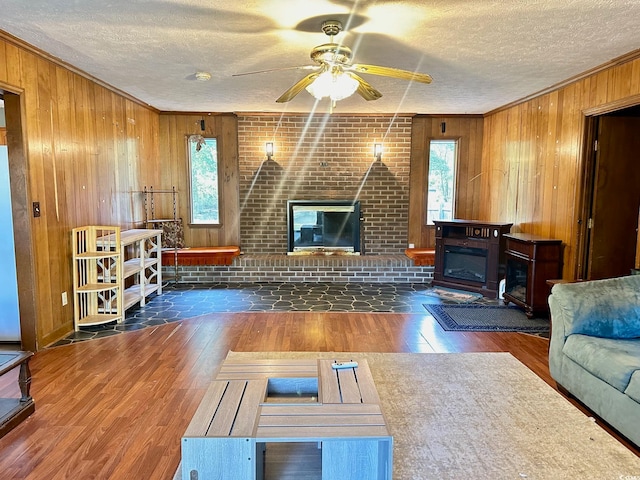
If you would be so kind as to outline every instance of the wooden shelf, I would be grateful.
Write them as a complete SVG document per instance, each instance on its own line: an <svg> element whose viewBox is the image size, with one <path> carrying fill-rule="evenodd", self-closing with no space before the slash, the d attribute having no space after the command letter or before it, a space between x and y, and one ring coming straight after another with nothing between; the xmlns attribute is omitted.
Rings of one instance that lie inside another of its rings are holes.
<svg viewBox="0 0 640 480"><path fill-rule="evenodd" d="M145 229L133 229L129 230L122 231L121 236L121 248L141 241L147 240L158 235L161 235L161 230Z"/></svg>
<svg viewBox="0 0 640 480"><path fill-rule="evenodd" d="M146 302L146 297L155 292L161 289L161 285L156 284L150 284L144 285L144 290L142 285L136 284L124 290L124 308L125 310L131 307L136 304L140 303L140 306L144 306Z"/></svg>
<svg viewBox="0 0 640 480"><path fill-rule="evenodd" d="M86 252L75 255L77 259L95 259L112 258L116 258L120 256L119 252Z"/></svg>
<svg viewBox="0 0 640 480"><path fill-rule="evenodd" d="M127 278L147 268L149 268L159 263L157 258L143 258L141 263L139 258L133 258L123 262L123 277Z"/></svg>
<svg viewBox="0 0 640 480"><path fill-rule="evenodd" d="M118 304L121 290L122 274L120 247L120 228L112 226L86 226L73 229L72 233L73 253L74 325L76 332L82 325L96 325L116 321L121 322L123 318L123 313Z"/></svg>
<svg viewBox="0 0 640 480"><path fill-rule="evenodd" d="M159 290L161 286L156 284L149 284L145 286L145 291L147 295L155 292Z"/></svg>
<svg viewBox="0 0 640 480"><path fill-rule="evenodd" d="M121 232L121 249L125 258L123 260L123 311L135 305L144 306L149 295L153 293L162 291L162 276L160 263L162 230L154 229L134 229ZM125 288L124 286L132 281L133 284Z"/></svg>
<svg viewBox="0 0 640 480"><path fill-rule="evenodd" d="M124 309L126 310L136 304L140 301L141 294L141 290L139 285L135 285L125 290L124 295Z"/></svg>
<svg viewBox="0 0 640 480"><path fill-rule="evenodd" d="M121 231L119 227L107 226L87 226L73 229L74 257L74 322L76 331L80 326L97 325L112 322L122 322L126 310L136 304L143 306L148 296L154 292L162 293L161 251L161 230L151 229L136 229ZM99 250L104 247L104 251Z"/></svg>
<svg viewBox="0 0 640 480"><path fill-rule="evenodd" d="M131 259L123 262L123 277L127 278L141 271L142 268L138 259Z"/></svg>
<svg viewBox="0 0 640 480"><path fill-rule="evenodd" d="M86 284L82 286L77 287L76 291L80 293L85 292L83 293L96 292L103 292L111 290L119 290L119 283L93 283L91 284Z"/></svg>
<svg viewBox="0 0 640 480"><path fill-rule="evenodd" d="M99 325L119 320L120 315L112 314L96 314L90 315L82 318L78 323L78 325L85 326Z"/></svg>

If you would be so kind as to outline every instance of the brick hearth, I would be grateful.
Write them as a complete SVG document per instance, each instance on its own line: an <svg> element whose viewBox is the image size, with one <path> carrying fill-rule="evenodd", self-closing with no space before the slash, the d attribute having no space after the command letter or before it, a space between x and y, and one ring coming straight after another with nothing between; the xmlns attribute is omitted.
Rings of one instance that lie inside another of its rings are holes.
<svg viewBox="0 0 640 480"><path fill-rule="evenodd" d="M433 266L414 266L413 261L404 255L323 256L291 256L275 254L259 255L247 255L235 257L233 264L229 266L178 266L178 278L180 282L189 283L234 282L333 282L340 283L353 282L376 283L430 283L433 278ZM163 267L163 276L167 279L173 279L175 272L174 267Z"/></svg>

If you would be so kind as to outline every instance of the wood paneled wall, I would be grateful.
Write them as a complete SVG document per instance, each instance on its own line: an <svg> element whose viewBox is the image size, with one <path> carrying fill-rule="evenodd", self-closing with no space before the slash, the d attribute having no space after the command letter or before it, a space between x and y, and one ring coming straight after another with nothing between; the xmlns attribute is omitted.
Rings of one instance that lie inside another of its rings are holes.
<svg viewBox="0 0 640 480"><path fill-rule="evenodd" d="M184 114L162 113L160 117L160 127L158 177L152 185L155 190L161 189L170 190L173 186L178 190L177 199L178 217L183 219L186 245L191 247L206 246L240 245L239 226L239 195L237 117L233 114ZM217 226L189 226L189 192L188 137L195 134L201 134L206 137L216 137L218 147L220 203L221 224ZM166 218L172 207L168 203L168 196L161 199L156 196L156 213ZM205 130L201 131L201 122L204 118Z"/></svg>
<svg viewBox="0 0 640 480"><path fill-rule="evenodd" d="M159 189L177 187L180 218L188 219L186 144L187 135L200 133L200 119L205 116L205 134L217 137L220 143L222 226L214 228L186 228L185 237L189 246L239 244L238 158L237 119L232 114L161 114L55 62L39 52L0 32L0 90L19 94L19 120L21 136L12 135L14 144L20 150L18 171L26 172L23 179L11 179L22 182L24 199L17 205L30 230L29 248L35 285L23 286L33 291L35 318L32 322L34 343L26 348L41 348L72 331L72 302L62 307L61 293L72 293L70 230L85 224L116 224L126 228L141 226L144 216L142 190L146 185ZM633 97L640 103L640 60L635 59L614 66L552 92L481 118L460 116L418 116L413 119L408 242L420 247L433 246L433 232L424 225L427 160L429 139L457 137L460 141L456 210L456 218L514 222L514 230L563 239L565 245L565 278L571 278L574 272L585 113L617 104L625 107ZM39 201L42 215L33 219L31 212L31 202ZM446 134L441 134L441 122L447 122ZM7 125L7 136L12 138L11 125Z"/></svg>
<svg viewBox="0 0 640 480"><path fill-rule="evenodd" d="M455 218L473 220L478 219L480 214L482 146L483 132L483 118L478 116L417 116L413 118L412 133L411 169L409 215L409 234L408 243L413 243L416 247L431 248L435 247L435 235L434 226L426 226L428 179L428 166L430 141L439 139L458 140L458 168L456 174ZM442 133L442 122L445 122L445 132Z"/></svg>
<svg viewBox="0 0 640 480"><path fill-rule="evenodd" d="M0 145L7 145L6 130L6 128L2 127L0 127Z"/></svg>
<svg viewBox="0 0 640 480"><path fill-rule="evenodd" d="M564 240L564 278L575 279L577 237L580 217L579 204L581 195L583 168L583 147L586 114L640 103L640 59L634 59L608 68L556 90L525 102L488 115L485 119L482 164L482 194L480 216L481 220L514 222L513 230Z"/></svg>
<svg viewBox="0 0 640 480"><path fill-rule="evenodd" d="M26 201L21 204L25 218L30 219L32 261L36 286L20 286L34 289L37 315L33 322L35 343L24 348L41 348L73 330L72 321L73 316L70 230L85 224L115 224L129 229L143 219L141 195L136 192L144 185L156 181L158 157L158 113L61 66L9 37L0 35L0 90L20 94L19 111L24 154L19 161L26 163ZM41 217L33 218L30 212L33 200L40 202ZM7 134L11 135L11 115L7 104ZM70 302L62 307L62 294L67 291ZM12 192L14 183L21 180L12 177Z"/></svg>

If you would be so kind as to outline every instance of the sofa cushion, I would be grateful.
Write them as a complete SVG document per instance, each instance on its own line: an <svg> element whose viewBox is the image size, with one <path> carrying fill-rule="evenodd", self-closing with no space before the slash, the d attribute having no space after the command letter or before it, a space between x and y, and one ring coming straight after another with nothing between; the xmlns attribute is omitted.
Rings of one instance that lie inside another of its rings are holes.
<svg viewBox="0 0 640 480"><path fill-rule="evenodd" d="M640 338L640 274L630 276L584 282L561 284L554 285L552 295L558 307L553 320L562 321L565 328L565 335L576 334L583 334L607 338Z"/></svg>
<svg viewBox="0 0 640 480"><path fill-rule="evenodd" d="M630 381L628 386L624 393L632 399L639 403L640 403L640 370L636 370L633 374Z"/></svg>
<svg viewBox="0 0 640 480"><path fill-rule="evenodd" d="M640 370L640 339L619 340L595 337L585 335L575 334L568 337L563 349L563 353L590 373L616 388L619 392L624 392L630 382L631 376L636 370Z"/></svg>

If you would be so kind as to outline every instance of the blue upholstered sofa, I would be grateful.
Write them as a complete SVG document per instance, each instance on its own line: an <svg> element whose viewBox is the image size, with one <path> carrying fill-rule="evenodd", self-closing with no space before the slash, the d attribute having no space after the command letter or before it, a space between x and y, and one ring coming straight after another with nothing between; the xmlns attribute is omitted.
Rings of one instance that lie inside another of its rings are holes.
<svg viewBox="0 0 640 480"><path fill-rule="evenodd" d="M552 325L549 354L550 374L558 384L635 444L640 446L640 274L631 276L585 282L554 285L549 301Z"/></svg>

